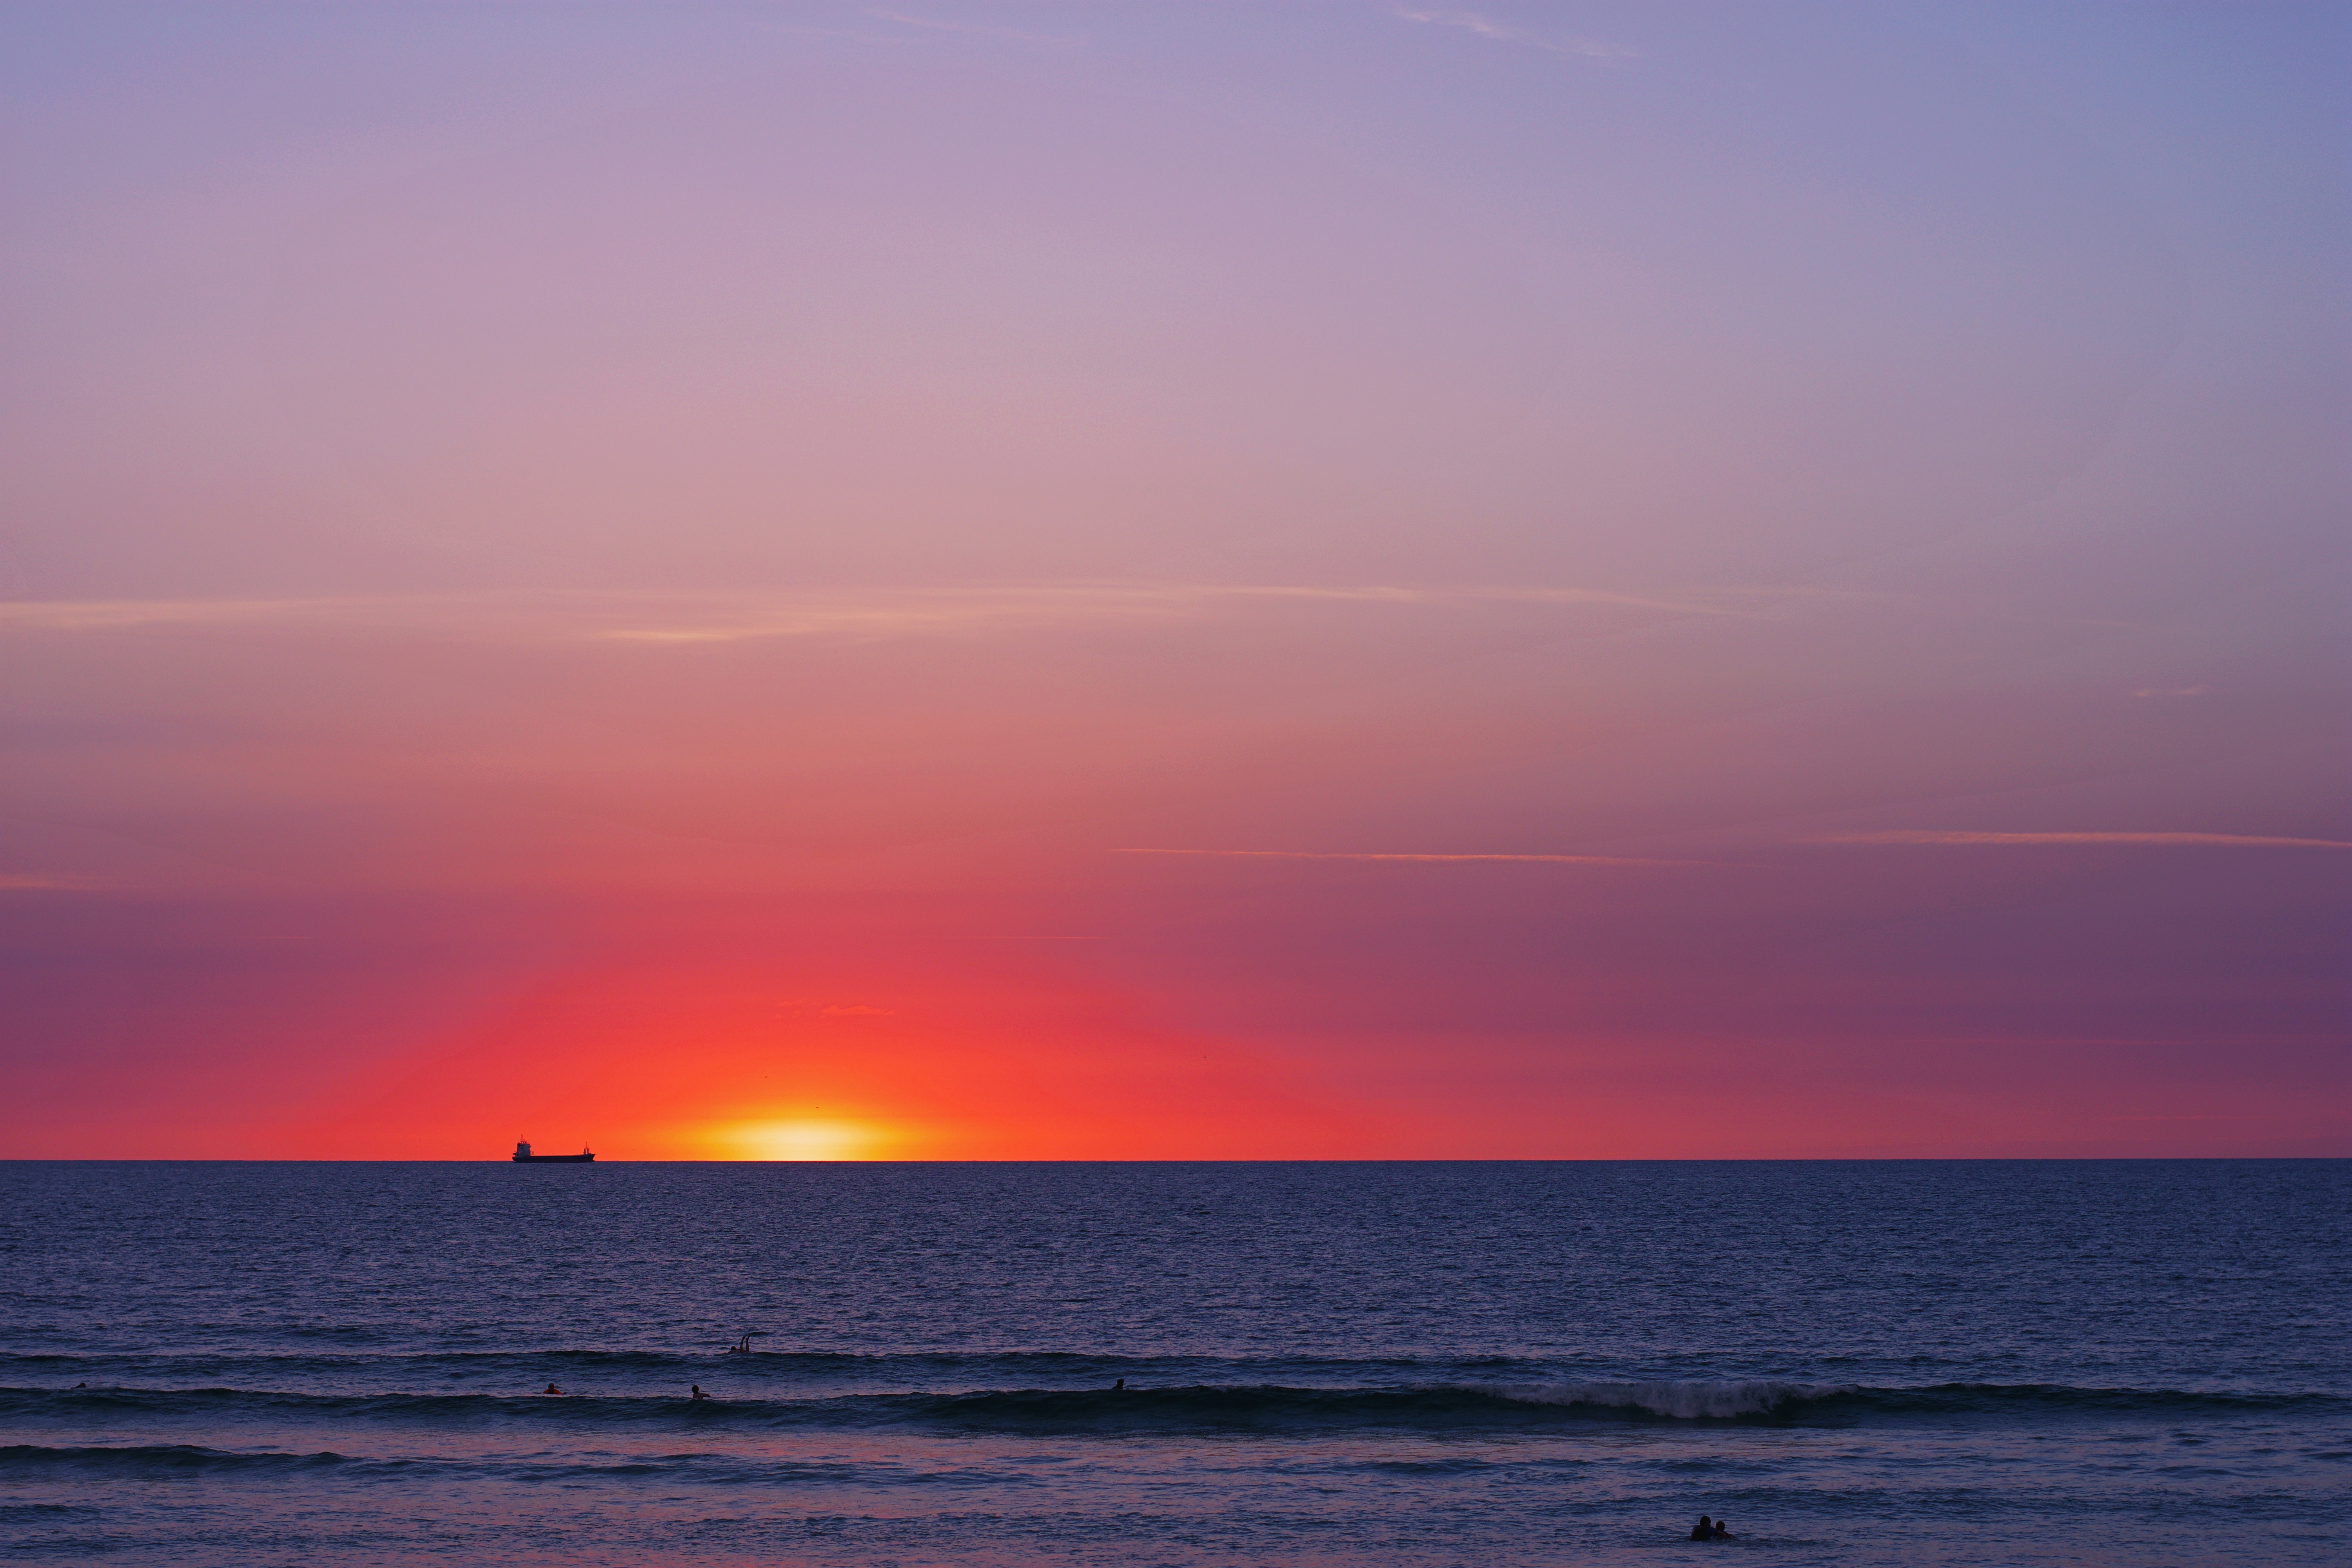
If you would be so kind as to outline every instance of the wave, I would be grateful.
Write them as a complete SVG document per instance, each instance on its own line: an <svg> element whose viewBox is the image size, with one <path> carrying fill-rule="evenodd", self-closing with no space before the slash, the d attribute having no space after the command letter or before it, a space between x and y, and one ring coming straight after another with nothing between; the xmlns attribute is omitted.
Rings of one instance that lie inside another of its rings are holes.
<svg viewBox="0 0 2352 1568"><path fill-rule="evenodd" d="M44 1476L90 1475L163 1477L236 1472L274 1474L336 1468L357 1463L379 1465L401 1461L354 1461L330 1451L306 1455L276 1453L239 1454L190 1445L52 1447L16 1444L0 1447L0 1474L21 1479Z"/></svg>
<svg viewBox="0 0 2352 1568"><path fill-rule="evenodd" d="M1847 1387L1823 1401L1890 1413L1997 1414L2035 1411L2087 1415L2141 1414L2149 1415L2309 1411L2352 1412L2352 1400L2337 1394L2316 1392L2277 1393L2094 1387L2056 1384L2001 1384L1954 1383L1914 1387Z"/></svg>
<svg viewBox="0 0 2352 1568"><path fill-rule="evenodd" d="M2315 1393L2277 1394L2086 1387L2049 1384L1948 1384L1904 1387L1812 1384L1766 1379L1626 1383L1575 1382L1515 1387L1510 1397L1569 1405L1631 1409L1677 1420L1718 1420L1766 1415L1832 1415L1868 1412L1933 1415L2016 1414L2172 1414L2273 1411L2348 1405L2337 1396Z"/></svg>
<svg viewBox="0 0 2352 1568"><path fill-rule="evenodd" d="M0 1415L11 1418L356 1423L446 1428L511 1425L680 1430L911 1426L950 1431L1101 1432L1199 1431L1301 1432L1389 1428L1433 1431L1559 1426L1592 1422L1845 1424L1987 1415L2011 1421L2137 1414L2150 1418L2352 1409L2352 1401L2322 1394L2270 1394L1965 1384L1902 1388L1822 1384L1760 1379L1328 1387L1201 1384L1135 1389L1021 1389L690 1400L667 1395L431 1394L327 1394L216 1388L0 1389Z"/></svg>
<svg viewBox="0 0 2352 1568"><path fill-rule="evenodd" d="M1140 1372L1226 1371L1282 1368L1344 1373L1416 1368L1503 1369L1534 1364L1501 1356L1432 1362L1412 1357L1251 1356L1142 1356L1034 1351L855 1352L759 1351L739 1354L710 1351L545 1349L489 1351L444 1350L403 1352L0 1352L0 1368L76 1375L79 1369L130 1366L247 1368L404 1368L419 1373L443 1370L567 1369L601 1372L697 1373L722 1369L761 1375L1020 1372L1060 1375L1136 1375Z"/></svg>
<svg viewBox="0 0 2352 1568"><path fill-rule="evenodd" d="M1825 1385L1774 1380L1736 1380L1728 1381L1579 1382L1518 1386L1504 1391L1506 1397L1542 1405L1638 1412L1679 1420L1720 1420L1767 1415L1858 1392L1848 1385Z"/></svg>
<svg viewBox="0 0 2352 1568"><path fill-rule="evenodd" d="M706 1483L819 1483L823 1486L897 1481L929 1481L961 1486L1001 1486L1019 1479L1003 1471L926 1471L887 1462L817 1462L716 1453L666 1453L605 1460L484 1460L480 1458L371 1458L345 1453L245 1453L189 1444L129 1444L123 1446L0 1445L0 1478L12 1481L64 1481L68 1479L140 1479L150 1481L211 1477L365 1479L415 1479L431 1482L446 1477L497 1477L512 1481L554 1481L643 1477Z"/></svg>

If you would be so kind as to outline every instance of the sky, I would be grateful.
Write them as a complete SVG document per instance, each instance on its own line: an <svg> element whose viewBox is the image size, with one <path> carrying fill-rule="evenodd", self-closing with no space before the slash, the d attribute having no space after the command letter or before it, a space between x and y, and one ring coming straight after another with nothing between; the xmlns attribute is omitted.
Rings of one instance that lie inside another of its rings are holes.
<svg viewBox="0 0 2352 1568"><path fill-rule="evenodd" d="M593 1146L603 1159L1999 1157L2352 1155L2352 794L2347 787L2347 7L2339 5L1209 3L16 4L0 9L0 1157L470 1158Z"/></svg>

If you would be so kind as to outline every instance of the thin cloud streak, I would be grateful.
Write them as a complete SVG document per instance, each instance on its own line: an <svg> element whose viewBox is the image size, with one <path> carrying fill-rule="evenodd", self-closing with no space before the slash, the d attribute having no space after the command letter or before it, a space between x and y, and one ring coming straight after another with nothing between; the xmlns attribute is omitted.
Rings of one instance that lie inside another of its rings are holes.
<svg viewBox="0 0 2352 1568"><path fill-rule="evenodd" d="M598 634L615 640L663 643L700 643L812 636L937 636L1093 621L1185 619L1232 611L1254 601L1459 609L1488 605L1610 605L1679 615L1718 616L1738 613L1706 605L1586 589L1483 587L1423 589L1381 585L1091 585L895 591L781 602L692 625L614 628Z"/></svg>
<svg viewBox="0 0 2352 1568"><path fill-rule="evenodd" d="M1076 36L1035 34L990 25L919 16L881 8L867 8L864 14L877 20L944 32L1001 38L1010 41L1057 47L1067 47L1083 44L1084 38Z"/></svg>
<svg viewBox="0 0 2352 1568"><path fill-rule="evenodd" d="M393 605L413 605L428 601L373 596L337 599L15 601L0 604L0 627L61 632L110 631L153 626L232 626L293 622L379 610Z"/></svg>
<svg viewBox="0 0 2352 1568"><path fill-rule="evenodd" d="M938 589L847 589L792 594L545 593L506 595L334 596L282 599L19 601L0 603L0 628L58 633L94 633L156 627L362 626L507 639L519 636L660 643L695 643L819 636L934 636L1087 621L1203 616L1260 602L1457 609L1510 604L1538 606L1613 606L1683 616L1733 616L1748 613L1701 602L1569 587L1083 584Z"/></svg>
<svg viewBox="0 0 2352 1568"><path fill-rule="evenodd" d="M1391 13L1400 19L1419 24L1459 28L1495 42L1521 45L1549 52L1613 64L1640 58L1640 51L1629 47L1579 37L1552 37L1496 21L1475 12L1398 9Z"/></svg>
<svg viewBox="0 0 2352 1568"><path fill-rule="evenodd" d="M2104 845L2107 846L2303 847L2352 849L2352 842L2315 838L2185 832L2011 832L1894 830L1879 832L1827 836L1808 841L1823 844L1966 847L1976 846L2039 846Z"/></svg>
<svg viewBox="0 0 2352 1568"><path fill-rule="evenodd" d="M1268 850L1127 847L1108 851L1115 854L1184 857L1410 862L1465 862L1491 861L1621 866L1692 866L1711 864L1700 861L1556 854L1488 853L1330 852Z"/></svg>

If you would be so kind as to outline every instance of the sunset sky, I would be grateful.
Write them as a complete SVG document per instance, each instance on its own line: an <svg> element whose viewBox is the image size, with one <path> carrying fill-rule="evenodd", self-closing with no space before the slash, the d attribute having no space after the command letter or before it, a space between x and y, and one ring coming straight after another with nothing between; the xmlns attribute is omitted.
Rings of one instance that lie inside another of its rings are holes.
<svg viewBox="0 0 2352 1568"><path fill-rule="evenodd" d="M2352 1154L2352 792L2347 792L2347 16L2333 4L72 4L0 10L0 689L3 1156L499 1158L517 1137L609 1158L1177 1158Z"/></svg>

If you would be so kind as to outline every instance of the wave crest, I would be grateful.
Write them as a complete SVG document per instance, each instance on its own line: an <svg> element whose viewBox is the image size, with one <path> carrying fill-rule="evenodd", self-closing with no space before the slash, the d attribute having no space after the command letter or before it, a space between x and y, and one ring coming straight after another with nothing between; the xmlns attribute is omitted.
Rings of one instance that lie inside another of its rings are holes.
<svg viewBox="0 0 2352 1568"><path fill-rule="evenodd" d="M1737 1380L1733 1381L1575 1382L1511 1386L1499 1390L1504 1397L1530 1404L1644 1411L1652 1415L1676 1419L1726 1419L1773 1414L1793 1405L1857 1393L1852 1385L1818 1384L1778 1380Z"/></svg>
<svg viewBox="0 0 2352 1568"><path fill-rule="evenodd" d="M1127 1433L1197 1430L1296 1432L1385 1428L1456 1430L1560 1427L1596 1422L1913 1423L1957 1418L2018 1422L2122 1416L2165 1420L2195 1414L2281 1415L2293 1410L2340 1415L2348 1405L2340 1395L1958 1384L1905 1387L1817 1384L1781 1379L1425 1383L1345 1386L1183 1384L1124 1390L1018 1387L780 1397L771 1393L690 1401L671 1394L602 1393L581 1387L566 1397L478 1393L333 1394L220 1388L0 1389L0 1418L132 1420L142 1416L236 1423L255 1419L320 1426L320 1436L349 1423L423 1428L494 1426L671 1430L921 1426L934 1429Z"/></svg>

